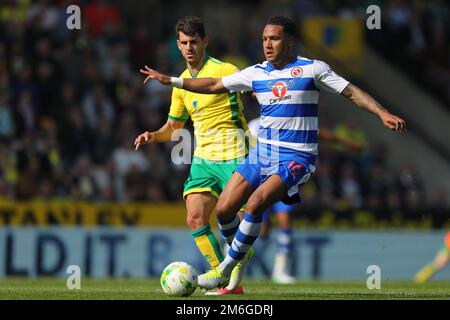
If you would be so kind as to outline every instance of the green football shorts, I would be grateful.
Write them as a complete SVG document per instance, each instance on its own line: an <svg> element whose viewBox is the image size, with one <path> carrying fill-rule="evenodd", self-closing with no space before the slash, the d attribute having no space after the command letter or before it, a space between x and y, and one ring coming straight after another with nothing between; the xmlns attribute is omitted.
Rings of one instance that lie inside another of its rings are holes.
<svg viewBox="0 0 450 320"><path fill-rule="evenodd" d="M189 176L184 185L183 199L184 197L184 200L189 193L209 192L218 199L220 194L224 189L227 183L236 169L240 162L238 159L231 161L226 161L220 162L202 159L198 157L194 157L191 166Z"/></svg>

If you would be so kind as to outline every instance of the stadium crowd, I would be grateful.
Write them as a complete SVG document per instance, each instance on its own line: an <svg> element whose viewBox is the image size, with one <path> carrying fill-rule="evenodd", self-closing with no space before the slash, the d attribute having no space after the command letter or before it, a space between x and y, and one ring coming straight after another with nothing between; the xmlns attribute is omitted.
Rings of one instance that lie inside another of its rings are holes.
<svg viewBox="0 0 450 320"><path fill-rule="evenodd" d="M394 64L411 77L419 85L426 88L436 95L442 101L444 105L450 108L450 9L447 0L357 0L347 0L343 1L317 1L322 5L321 7L326 13L343 17L359 17L363 18L367 16L366 10L369 5L378 5L381 10L382 27L376 32L367 33L367 41ZM299 0L298 4L313 2L308 0ZM300 5L298 12L302 12Z"/></svg>
<svg viewBox="0 0 450 320"><path fill-rule="evenodd" d="M162 42L152 34L149 27L140 22L132 32L126 28L124 12L105 1L78 1L83 11L82 30L68 30L66 26L66 7L74 1L24 0L8 0L0 3L0 197L13 200L46 199L53 198L104 201L179 201L182 197L183 183L189 172L189 164L175 165L169 160L173 144L153 144L136 153L133 148L134 138L144 130L156 130L166 121L170 100L171 89L154 83L144 86L138 70L146 63L165 73L178 74L184 67L175 45L173 29L168 29ZM306 207L319 206L331 208L367 208L375 210L381 215L388 213L382 208L420 208L424 206L424 186L413 162L408 162L396 173L387 164L388 150L380 150L384 145L370 146L362 130L345 119L332 130L338 135L354 139L360 143L360 148L350 150L328 143L321 143L319 167L311 183L304 188L303 199ZM217 58L233 62L242 67L261 58L259 37L252 36L253 29L249 28L248 32L232 33L221 42L211 39L210 53ZM243 97L249 119L258 116L256 102L249 97ZM448 207L444 195L434 195L432 206ZM427 47L424 42L420 50L432 50L440 43L431 42ZM393 15L394 22L402 17L401 12ZM430 38L439 41L438 34ZM437 58L429 63L441 63ZM400 37L393 32L390 37ZM446 53L435 51L439 55Z"/></svg>

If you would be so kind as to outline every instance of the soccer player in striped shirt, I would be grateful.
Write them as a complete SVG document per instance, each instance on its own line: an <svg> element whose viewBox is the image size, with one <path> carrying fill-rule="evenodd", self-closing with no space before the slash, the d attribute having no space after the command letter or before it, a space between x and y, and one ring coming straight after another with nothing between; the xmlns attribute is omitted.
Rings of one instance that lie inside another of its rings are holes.
<svg viewBox="0 0 450 320"><path fill-rule="evenodd" d="M201 93L220 93L244 91L253 91L261 107L261 117L257 148L252 150L246 160L236 170L221 195L215 209L218 219L224 223L234 220L238 209L247 201L244 217L235 235L227 255L217 268L199 276L199 286L208 289L222 286L229 281L233 268L247 262L247 253L260 233L262 215L265 210L280 200L287 204L299 202L299 186L307 182L310 176L315 170L315 163L318 152L317 140L318 120L317 108L320 89L327 90L348 98L359 107L378 116L385 127L397 131L405 131L405 121L390 113L367 93L335 73L326 63L297 56L293 52L296 34L296 25L289 17L277 16L268 19L263 31L262 39L264 54L266 59L263 63L254 65L234 74L220 78L186 79L172 78L149 68L146 69L147 80L156 79L163 84L182 88L186 90Z"/></svg>
<svg viewBox="0 0 450 320"><path fill-rule="evenodd" d="M265 211L263 215L260 234L259 233L260 245L259 250L264 251L268 243L268 240L271 227L271 217L273 214L276 218L277 224L276 250L272 273L272 281L281 284L291 284L296 282L296 278L289 274L289 264L293 248L293 243L291 213L294 209L294 205L287 205L280 201L279 201ZM253 148L257 146L257 138L259 134L260 124L260 118L258 117L248 122L248 127L251 135L250 138L250 147Z"/></svg>

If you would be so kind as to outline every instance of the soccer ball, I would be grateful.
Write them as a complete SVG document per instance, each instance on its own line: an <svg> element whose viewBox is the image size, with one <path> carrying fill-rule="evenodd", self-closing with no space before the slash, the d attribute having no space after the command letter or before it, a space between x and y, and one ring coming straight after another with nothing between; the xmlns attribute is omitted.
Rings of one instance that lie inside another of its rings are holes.
<svg viewBox="0 0 450 320"><path fill-rule="evenodd" d="M169 264L163 271L161 277L161 284L163 291L167 294L171 296L187 297L191 295L195 290L197 286L198 280L198 275L196 271L192 266L185 262L177 261Z"/></svg>

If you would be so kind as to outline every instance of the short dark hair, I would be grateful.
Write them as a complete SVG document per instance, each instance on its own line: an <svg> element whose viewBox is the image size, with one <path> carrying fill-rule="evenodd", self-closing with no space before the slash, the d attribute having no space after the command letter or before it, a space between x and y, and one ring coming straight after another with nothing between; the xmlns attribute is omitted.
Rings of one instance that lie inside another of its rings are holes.
<svg viewBox="0 0 450 320"><path fill-rule="evenodd" d="M272 16L270 17L269 17L266 23L266 25L279 25L283 27L283 31L284 33L292 36L295 37L297 36L297 28L296 24L291 18L284 16Z"/></svg>
<svg viewBox="0 0 450 320"><path fill-rule="evenodd" d="M193 36L197 33L203 40L205 37L205 29L203 21L198 17L194 16L186 16L181 18L180 18L177 23L175 28L177 36L178 37L179 36L179 32L183 32L185 34L189 36Z"/></svg>

